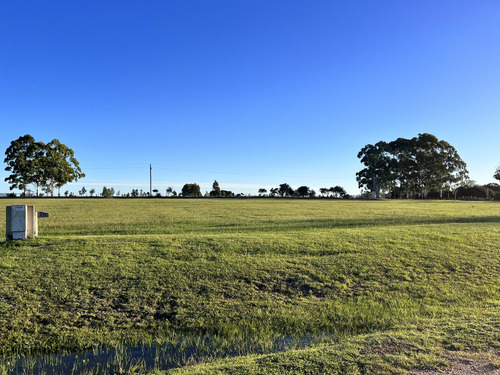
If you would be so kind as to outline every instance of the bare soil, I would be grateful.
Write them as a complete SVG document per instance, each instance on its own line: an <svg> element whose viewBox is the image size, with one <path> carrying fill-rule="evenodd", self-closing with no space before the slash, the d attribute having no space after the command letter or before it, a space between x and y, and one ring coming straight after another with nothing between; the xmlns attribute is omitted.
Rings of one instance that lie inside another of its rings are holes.
<svg viewBox="0 0 500 375"><path fill-rule="evenodd" d="M451 366L440 370L413 370L407 374L409 375L431 375L435 374L458 375L480 375L484 374L493 375L500 375L500 352L489 352L486 354L477 355L473 354L460 355L449 358Z"/></svg>

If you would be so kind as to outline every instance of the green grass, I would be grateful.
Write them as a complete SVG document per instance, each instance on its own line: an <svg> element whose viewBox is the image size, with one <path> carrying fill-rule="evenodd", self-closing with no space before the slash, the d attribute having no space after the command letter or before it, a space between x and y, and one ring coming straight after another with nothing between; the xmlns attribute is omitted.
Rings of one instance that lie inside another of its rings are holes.
<svg viewBox="0 0 500 375"><path fill-rule="evenodd" d="M39 238L0 244L0 354L1 358L88 350L97 347L162 343L185 337L212 337L216 343L199 361L208 362L175 370L181 373L316 373L319 367L330 373L402 373L412 368L436 368L447 363L446 352L500 348L500 204L495 202L287 200L273 199L237 200L98 199L41 199L37 200L1 200L6 204L35 204L37 211L50 211L50 218L39 220ZM282 338L318 337L307 348L271 353L273 340ZM219 359L230 348L247 355ZM0 227L5 227L5 216L0 216Z"/></svg>

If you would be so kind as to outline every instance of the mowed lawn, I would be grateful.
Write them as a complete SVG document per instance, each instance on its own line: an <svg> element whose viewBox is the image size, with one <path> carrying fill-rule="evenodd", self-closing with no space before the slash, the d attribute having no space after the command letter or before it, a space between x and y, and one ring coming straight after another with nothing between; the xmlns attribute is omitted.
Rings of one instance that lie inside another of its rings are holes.
<svg viewBox="0 0 500 375"><path fill-rule="evenodd" d="M34 204L37 211L48 211L51 217L39 219L39 238L22 241L0 243L0 356L5 359L20 356L82 351L99 347L164 343L184 337L211 337L217 339L213 354L179 363L179 368L167 371L191 374L204 373L278 374L287 373L404 373L413 369L437 369L448 364L451 354L487 353L493 366L500 365L497 355L500 348L500 203L496 202L289 199L2 199L3 204ZM275 342L307 338L307 343L283 352L276 352ZM5 229L5 214L0 215L0 226Z"/></svg>

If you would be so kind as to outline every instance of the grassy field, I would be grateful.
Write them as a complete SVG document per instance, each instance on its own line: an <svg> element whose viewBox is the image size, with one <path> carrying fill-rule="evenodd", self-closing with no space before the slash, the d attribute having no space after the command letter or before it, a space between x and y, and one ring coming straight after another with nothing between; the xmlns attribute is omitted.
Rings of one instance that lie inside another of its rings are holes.
<svg viewBox="0 0 500 375"><path fill-rule="evenodd" d="M0 242L0 358L0 373L15 371L16 359L119 347L122 353L107 365L114 372L150 371L189 374L235 373L239 374L404 373L412 369L432 369L448 365L451 354L488 356L492 364L500 366L497 355L500 348L500 204L496 202L299 200L263 199L68 199L2 200L3 204L35 204L37 211L49 211L51 217L39 220L39 237L25 241ZM177 368L167 370L159 363L152 368L139 359L127 358L127 348L168 345L175 346ZM1 214L0 227L5 228L5 214Z"/></svg>

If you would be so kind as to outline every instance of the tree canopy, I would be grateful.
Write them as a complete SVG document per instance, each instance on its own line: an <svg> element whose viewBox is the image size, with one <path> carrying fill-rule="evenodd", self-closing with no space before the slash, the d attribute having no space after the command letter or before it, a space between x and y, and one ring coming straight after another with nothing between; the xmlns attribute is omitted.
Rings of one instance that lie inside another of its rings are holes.
<svg viewBox="0 0 500 375"><path fill-rule="evenodd" d="M26 194L27 187L31 184L35 186L38 197L40 186L48 189L53 197L55 186L59 189L67 183L75 181L86 176L82 172L72 150L58 140L55 139L46 144L42 142L37 142L31 135L27 134L11 142L5 153L6 156L4 161L7 165L5 170L12 173L4 180L11 185L10 189L21 189Z"/></svg>
<svg viewBox="0 0 500 375"><path fill-rule="evenodd" d="M40 177L41 170L39 162L42 150L45 145L40 142L36 142L32 136L28 134L18 138L12 142L5 152L6 157L4 161L8 166L4 169L11 174L4 181L10 184L10 190L18 189L22 190L26 194L27 187L31 184L35 185L38 193L42 178Z"/></svg>
<svg viewBox="0 0 500 375"><path fill-rule="evenodd" d="M494 178L500 181L500 167L497 167L496 172L495 170Z"/></svg>
<svg viewBox="0 0 500 375"><path fill-rule="evenodd" d="M216 181L218 180L214 180L212 187L212 191L210 192L210 196L213 197L220 197L221 195L221 190L218 182Z"/></svg>
<svg viewBox="0 0 500 375"><path fill-rule="evenodd" d="M391 192L394 194L409 197L427 197L430 189L437 189L441 196L444 189L466 179L468 175L465 162L463 162L455 148L445 141L439 140L432 134L424 133L410 139L400 138L389 143L381 141L374 145L368 144L359 151L358 157L365 167L355 175L359 187L371 191L374 197L378 198L381 193Z"/></svg>
<svg viewBox="0 0 500 375"><path fill-rule="evenodd" d="M300 186L296 191L296 195L300 197L304 197L309 196L310 192L310 188L307 186Z"/></svg>
<svg viewBox="0 0 500 375"><path fill-rule="evenodd" d="M113 197L115 193L114 188L108 188L105 186L104 185L101 195L104 198L109 198Z"/></svg>
<svg viewBox="0 0 500 375"><path fill-rule="evenodd" d="M182 196L185 197L200 197L202 196L201 192L200 187L198 184L194 183L188 183L183 186L182 191Z"/></svg>
<svg viewBox="0 0 500 375"><path fill-rule="evenodd" d="M282 196L280 197L288 196L292 196L294 195L294 191L289 184L285 183L282 184L281 183L277 192Z"/></svg>

